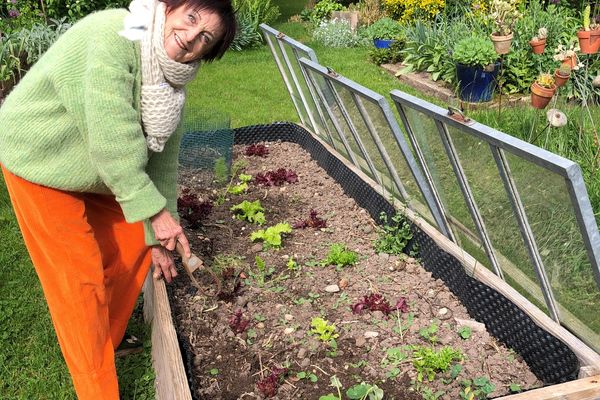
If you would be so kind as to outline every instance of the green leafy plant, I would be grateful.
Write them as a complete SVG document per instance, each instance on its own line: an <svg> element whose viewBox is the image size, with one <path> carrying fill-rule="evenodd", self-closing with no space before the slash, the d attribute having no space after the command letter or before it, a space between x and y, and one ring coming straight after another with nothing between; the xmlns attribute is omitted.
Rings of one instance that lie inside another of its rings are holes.
<svg viewBox="0 0 600 400"><path fill-rule="evenodd" d="M372 24L365 30L364 35L371 40L376 39L380 39L391 40L401 38L404 32L402 25L396 21L388 17L385 17L378 20Z"/></svg>
<svg viewBox="0 0 600 400"><path fill-rule="evenodd" d="M319 317L316 317L311 319L311 328L309 332L311 334L318 336L319 340L329 343L333 339L334 339L340 336L336 331L336 327L334 324L330 324L327 320Z"/></svg>
<svg viewBox="0 0 600 400"><path fill-rule="evenodd" d="M322 21L330 18L332 11L339 11L343 9L342 4L337 1L333 0L320 0L314 7L311 12L309 18L312 23L318 24Z"/></svg>
<svg viewBox="0 0 600 400"><path fill-rule="evenodd" d="M213 168L214 179L218 184L222 185L228 182L229 176L229 166L226 161L225 157L220 157L215 160Z"/></svg>
<svg viewBox="0 0 600 400"><path fill-rule="evenodd" d="M228 187L227 191L232 194L237 195L241 194L246 192L248 188L248 181L249 183L252 179L252 175L243 174L239 174L238 178L239 182L238 184Z"/></svg>
<svg viewBox="0 0 600 400"><path fill-rule="evenodd" d="M402 314L398 308L395 315L396 321L396 325L391 329L400 336L401 340L403 340L404 335L410 328L413 324L414 320L414 313L410 313L407 315L406 322L403 322L402 318Z"/></svg>
<svg viewBox="0 0 600 400"><path fill-rule="evenodd" d="M296 374L296 378L300 379L300 380L304 379L308 379L309 380L313 383L316 383L318 380L318 378L314 373L310 372L306 373L308 372L301 371Z"/></svg>
<svg viewBox="0 0 600 400"><path fill-rule="evenodd" d="M331 393L327 395L321 396L320 395L319 400L342 400L342 396L341 391L342 385L336 375L334 375L330 377L330 386L335 387L338 393L337 397L335 395Z"/></svg>
<svg viewBox="0 0 600 400"><path fill-rule="evenodd" d="M521 385L515 383L511 383L509 386L509 391L512 393L518 393L522 391L522 389Z"/></svg>
<svg viewBox="0 0 600 400"><path fill-rule="evenodd" d="M462 361L463 357L460 351L453 349L452 347L446 346L437 351L432 348L424 346L414 346L412 355L413 365L417 372L417 381L421 383L425 377L428 381L433 381L437 372L446 372L450 367L453 361Z"/></svg>
<svg viewBox="0 0 600 400"><path fill-rule="evenodd" d="M458 329L458 333L462 339L466 340L470 338L472 334L472 330L470 327L466 326L463 326Z"/></svg>
<svg viewBox="0 0 600 400"><path fill-rule="evenodd" d="M255 256L255 260L256 270L249 270L249 277L260 287L264 286L268 278L275 272L275 268L271 266L272 267L267 267L266 262L259 256Z"/></svg>
<svg viewBox="0 0 600 400"><path fill-rule="evenodd" d="M313 40L327 47L340 48L346 48L358 46L361 39L352 31L349 21L335 19L328 21L323 21L317 26L313 32Z"/></svg>
<svg viewBox="0 0 600 400"><path fill-rule="evenodd" d="M484 400L495 390L495 386L491 383L487 377L479 377L472 380L465 380L461 383L464 387L459 394L461 399L466 400Z"/></svg>
<svg viewBox="0 0 600 400"><path fill-rule="evenodd" d="M282 245L282 234L289 233L293 232L291 226L287 223L279 223L273 226L253 232L250 237L253 242L259 240L263 240L265 248L280 248Z"/></svg>
<svg viewBox="0 0 600 400"><path fill-rule="evenodd" d="M384 396L384 391L377 386L363 382L350 388L346 391L346 395L349 399L356 400L383 400Z"/></svg>
<svg viewBox="0 0 600 400"><path fill-rule="evenodd" d="M454 61L464 65L485 68L495 63L498 58L498 56L491 41L487 38L476 36L471 36L461 40L455 45L452 57L453 57Z"/></svg>
<svg viewBox="0 0 600 400"><path fill-rule="evenodd" d="M424 400L437 400L442 397L445 393L446 392L441 391L437 391L435 392L434 393L432 389L426 387L422 390L421 394Z"/></svg>
<svg viewBox="0 0 600 400"><path fill-rule="evenodd" d="M407 347L393 347L386 350L386 354L384 358L381 363L384 367L390 367L386 373L386 377L390 378L394 378L398 376L401 371L399 365L408 358Z"/></svg>
<svg viewBox="0 0 600 400"><path fill-rule="evenodd" d="M231 47L235 50L241 50L245 48L255 47L262 43L262 37L259 25L262 23L270 24L276 20L280 16L279 7L270 0L232 0L233 7L236 11L236 17L239 27Z"/></svg>
<svg viewBox="0 0 600 400"><path fill-rule="evenodd" d="M345 245L337 243L335 243L330 246L329 251L325 258L320 263L321 266L334 265L340 268L346 266L354 265L358 261L358 257L357 253L346 249Z"/></svg>
<svg viewBox="0 0 600 400"><path fill-rule="evenodd" d="M374 243L375 251L381 253L395 254L397 255L402 254L409 240L413 237L410 226L407 220L401 213L397 213L391 218L392 222L388 224L388 215L382 212L380 216L380 221L382 222L382 226L377 228L377 232L379 237Z"/></svg>
<svg viewBox="0 0 600 400"><path fill-rule="evenodd" d="M234 212L236 218L260 225L264 224L266 222L264 214L264 210L259 200L252 202L245 200L238 204L231 207L230 210Z"/></svg>

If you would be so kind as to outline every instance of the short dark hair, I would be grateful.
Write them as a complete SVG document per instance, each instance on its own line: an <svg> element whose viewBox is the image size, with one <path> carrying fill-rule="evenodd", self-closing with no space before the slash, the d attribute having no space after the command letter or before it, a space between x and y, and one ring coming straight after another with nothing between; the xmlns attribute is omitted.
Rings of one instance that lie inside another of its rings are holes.
<svg viewBox="0 0 600 400"><path fill-rule="evenodd" d="M159 0L166 4L168 10L173 10L183 6L190 6L198 10L205 10L215 13L220 17L223 28L223 35L207 54L202 57L202 61L210 62L216 59L220 59L230 46L236 34L237 28L237 23L231 0Z"/></svg>

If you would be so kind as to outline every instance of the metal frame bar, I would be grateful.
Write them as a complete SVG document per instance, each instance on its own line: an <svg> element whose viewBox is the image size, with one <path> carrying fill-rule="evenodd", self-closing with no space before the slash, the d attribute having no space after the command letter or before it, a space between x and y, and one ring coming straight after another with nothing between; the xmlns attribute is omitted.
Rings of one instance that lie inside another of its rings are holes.
<svg viewBox="0 0 600 400"><path fill-rule="evenodd" d="M491 242L475 200L452 140L445 125L436 119L435 121L436 126L457 180L462 193L476 228L478 232L486 253L496 274L504 280L503 274L496 257Z"/></svg>
<svg viewBox="0 0 600 400"><path fill-rule="evenodd" d="M304 58L300 58L300 64L304 66L309 70L319 74L326 81L332 80L354 93L378 106L382 112L389 126L406 163L422 194L427 206L430 210L439 230L446 236L453 240L454 239L443 211L443 207L437 194L434 189L429 177L424 177L420 169L419 163L415 159L393 114L390 106L386 99L381 95L350 80L340 75L332 76L327 68ZM378 139L376 143L381 141L376 132L374 132Z"/></svg>
<svg viewBox="0 0 600 400"><path fill-rule="evenodd" d="M532 231L523 205L520 198L517 187L512 177L509 164L502 150L490 143L489 146L497 166L498 170L518 223L520 231L526 247L529 256L543 293L544 299L550 313L551 318L558 322L560 321L558 309L551 286L544 268L543 262Z"/></svg>

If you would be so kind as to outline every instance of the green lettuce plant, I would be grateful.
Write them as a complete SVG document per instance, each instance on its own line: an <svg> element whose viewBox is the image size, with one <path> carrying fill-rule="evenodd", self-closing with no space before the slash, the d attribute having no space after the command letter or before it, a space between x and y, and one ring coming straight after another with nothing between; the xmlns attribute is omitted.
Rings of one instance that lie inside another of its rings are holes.
<svg viewBox="0 0 600 400"><path fill-rule="evenodd" d="M461 40L455 45L452 57L458 63L469 66L485 68L497 61L498 56L491 41L487 38L476 36L471 36Z"/></svg>

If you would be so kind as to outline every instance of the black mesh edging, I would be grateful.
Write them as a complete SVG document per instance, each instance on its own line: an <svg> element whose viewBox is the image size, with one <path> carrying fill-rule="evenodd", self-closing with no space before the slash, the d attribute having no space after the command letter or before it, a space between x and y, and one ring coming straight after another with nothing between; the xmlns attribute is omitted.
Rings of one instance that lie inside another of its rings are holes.
<svg viewBox="0 0 600 400"><path fill-rule="evenodd" d="M577 379L579 363L573 351L561 341L540 327L525 313L502 294L466 274L462 265L458 260L438 247L431 238L417 227L412 225L414 236L407 246L407 252L417 247L423 267L432 273L433 277L441 279L458 298L474 319L485 324L488 331L498 340L521 355L533 373L546 385L551 385ZM396 211L392 205L329 151L305 129L292 123L279 122L274 124L249 126L235 129L235 144L250 144L265 141L280 141L296 143L309 153L314 160L333 178L343 187L345 193L356 201L359 206L367 210L373 219L378 223L381 212L391 215ZM191 386L191 361L192 355L183 356L186 363L186 371ZM183 352L189 352L189 346L179 341Z"/></svg>

